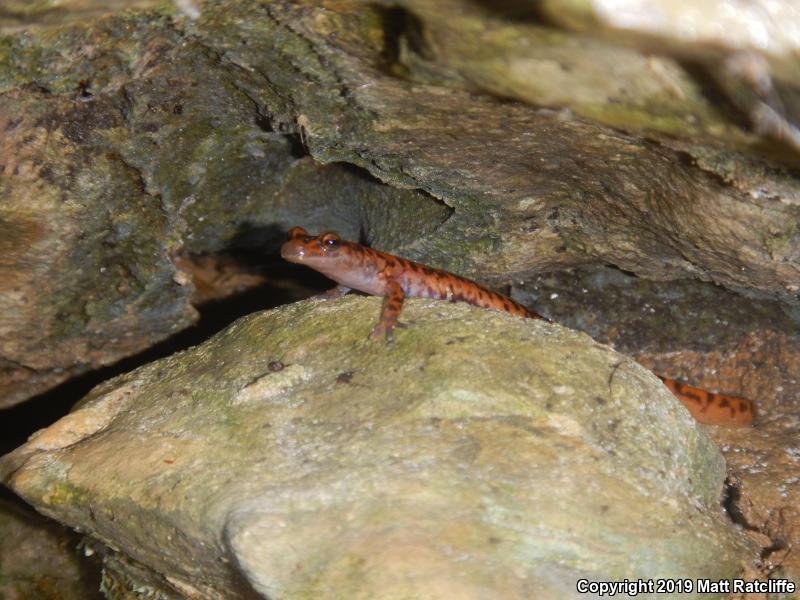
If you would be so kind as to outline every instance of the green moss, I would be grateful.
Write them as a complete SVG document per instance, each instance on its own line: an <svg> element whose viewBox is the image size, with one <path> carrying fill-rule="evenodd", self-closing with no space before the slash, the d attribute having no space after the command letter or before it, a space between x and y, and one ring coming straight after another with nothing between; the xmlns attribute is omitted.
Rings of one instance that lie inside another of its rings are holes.
<svg viewBox="0 0 800 600"><path fill-rule="evenodd" d="M54 507L79 507L89 505L92 499L92 495L88 490L62 482L53 481L47 490L45 500L47 505Z"/></svg>
<svg viewBox="0 0 800 600"><path fill-rule="evenodd" d="M797 240L800 235L800 210L796 210L797 218L785 221L783 230L771 232L771 235L767 236L762 239L764 246L768 248L770 255L775 259L780 260L787 252L791 252L793 245Z"/></svg>
<svg viewBox="0 0 800 600"><path fill-rule="evenodd" d="M9 91L23 84L41 79L47 73L49 61L55 58L53 51L45 49L34 41L18 35L8 36L0 36L0 93Z"/></svg>

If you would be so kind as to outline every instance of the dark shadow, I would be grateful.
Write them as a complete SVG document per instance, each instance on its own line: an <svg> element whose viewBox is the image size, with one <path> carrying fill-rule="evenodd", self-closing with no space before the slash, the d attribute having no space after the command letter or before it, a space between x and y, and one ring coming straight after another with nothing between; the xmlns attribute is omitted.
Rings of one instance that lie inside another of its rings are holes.
<svg viewBox="0 0 800 600"><path fill-rule="evenodd" d="M288 130L288 127L275 126L276 121L273 114L260 105L257 101L251 99L254 105L255 113L254 122L257 127L265 132L283 136L288 143L291 156L296 159L300 159L310 155L301 138L300 134L293 130Z"/></svg>
<svg viewBox="0 0 800 600"><path fill-rule="evenodd" d="M685 60L678 60L679 65L698 87L701 93L720 118L746 131L750 129L751 125L749 115L735 104L728 93L709 69L708 65L697 62Z"/></svg>
<svg viewBox="0 0 800 600"><path fill-rule="evenodd" d="M541 8L541 3L537 0L467 0L467 2L483 10L486 14L513 22L549 24Z"/></svg>
<svg viewBox="0 0 800 600"><path fill-rule="evenodd" d="M5 487L0 486L0 514L15 518L29 528L40 531L54 537L59 543L58 547L51 548L55 556L67 552L74 554L74 563L79 573L80 582L71 580L74 589L86 594L86 600L101 600L106 597L100 592L101 574L102 564L97 556L86 556L82 548L83 536L69 528L41 515ZM31 580L28 586L28 590L33 591L35 583ZM46 575L43 583L49 579ZM36 595L36 597L52 597Z"/></svg>
<svg viewBox="0 0 800 600"><path fill-rule="evenodd" d="M739 508L739 503L741 499L741 494L738 484L730 480L726 480L723 487L723 494L721 500L721 505L726 511L732 522L746 530L753 531L759 531L759 529L747 521L744 515Z"/></svg>
<svg viewBox="0 0 800 600"><path fill-rule="evenodd" d="M433 55L425 37L425 25L413 12L401 7L387 7L383 5L373 4L372 6L379 14L384 35L384 46L380 54L380 62L377 66L383 73L395 76L403 74L405 67L401 61L401 48L403 42L410 52L417 55L424 60L431 60Z"/></svg>

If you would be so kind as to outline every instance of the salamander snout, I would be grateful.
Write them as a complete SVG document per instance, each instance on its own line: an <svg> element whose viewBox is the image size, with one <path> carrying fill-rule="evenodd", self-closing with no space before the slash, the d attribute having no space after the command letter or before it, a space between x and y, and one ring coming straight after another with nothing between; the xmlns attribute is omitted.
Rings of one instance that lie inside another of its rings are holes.
<svg viewBox="0 0 800 600"><path fill-rule="evenodd" d="M281 247L281 254L282 258L290 262L297 262L302 261L306 253L303 244L297 240L290 240L283 243Z"/></svg>

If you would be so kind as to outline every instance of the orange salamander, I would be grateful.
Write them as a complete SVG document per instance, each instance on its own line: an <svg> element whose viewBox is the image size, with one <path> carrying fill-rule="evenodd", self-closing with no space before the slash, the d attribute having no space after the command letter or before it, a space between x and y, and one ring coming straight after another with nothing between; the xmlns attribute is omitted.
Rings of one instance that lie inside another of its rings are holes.
<svg viewBox="0 0 800 600"><path fill-rule="evenodd" d="M301 227L290 229L288 240L281 246L281 255L287 261L307 266L318 271L339 284L321 296L327 298L338 298L353 290L385 297L381 318L370 334L371 339L385 338L391 343L394 329L402 326L398 320L405 297L423 297L457 302L462 301L476 306L503 311L519 317L541 319L545 318L511 299L488 289L468 279L342 239L335 232L327 232L312 237ZM671 379L660 377L666 386L683 402L695 419L702 423L732 426L749 426L753 422L755 411L753 403L746 399L707 391Z"/></svg>

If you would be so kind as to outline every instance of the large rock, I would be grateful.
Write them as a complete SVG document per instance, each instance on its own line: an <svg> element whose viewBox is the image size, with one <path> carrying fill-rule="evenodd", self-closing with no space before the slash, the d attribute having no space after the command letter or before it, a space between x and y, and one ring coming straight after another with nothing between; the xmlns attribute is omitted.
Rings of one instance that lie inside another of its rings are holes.
<svg viewBox="0 0 800 600"><path fill-rule="evenodd" d="M731 147L763 153L762 137L772 138L771 146L790 150L780 159L796 164L800 146L800 132L796 125L800 111L795 92L800 81L797 58L800 41L795 25L799 13L795 2L701 0L558 0L495 2L471 2L464 0L382 0L403 16L398 27L394 70L420 80L462 88L473 87L503 98L513 98L538 106L566 108L584 117L654 138L669 146L677 139L706 146L710 140Z"/></svg>
<svg viewBox="0 0 800 600"><path fill-rule="evenodd" d="M371 34L387 44L388 28L377 30L382 15L345 3L321 7L278 1L256 15L245 5L199 20L195 29L243 71L239 83L267 106L292 106L295 123L312 155L319 159L358 163L381 179L395 185L419 187L444 200L454 209L451 217L436 232L435 240L424 236L408 253L461 273L496 281L524 278L537 271L593 262L612 264L648 278L695 277L735 289L751 288L797 306L800 275L800 239L797 228L800 206L797 183L790 173L749 155L695 145L673 148L552 111L537 111L520 103L498 103L495 98L429 84L413 84L386 75L376 49L359 42ZM269 65L291 75L291 81L264 81L251 74L265 71Z"/></svg>
<svg viewBox="0 0 800 600"><path fill-rule="evenodd" d="M466 306L411 299L403 318L411 327L398 332L393 346L366 339L380 308L379 299L349 298L334 302L304 302L244 318L204 344L136 370L96 389L76 410L1 460L5 482L38 510L84 532L112 549L105 578L198 598L249 597L253 590L271 598L441 598L576 598L575 581L671 577L732 578L753 554L742 533L727 522L719 505L725 464L706 434L654 376L626 358L580 334L557 326Z"/></svg>

